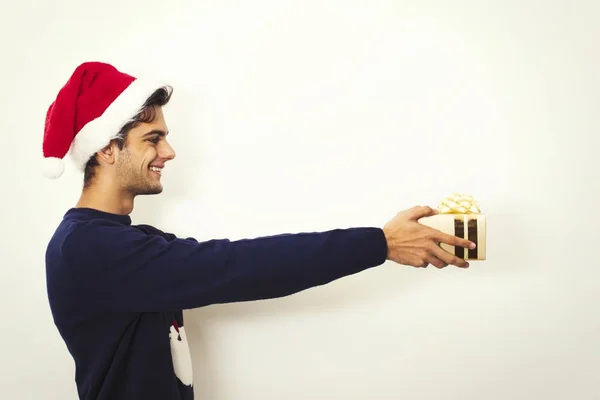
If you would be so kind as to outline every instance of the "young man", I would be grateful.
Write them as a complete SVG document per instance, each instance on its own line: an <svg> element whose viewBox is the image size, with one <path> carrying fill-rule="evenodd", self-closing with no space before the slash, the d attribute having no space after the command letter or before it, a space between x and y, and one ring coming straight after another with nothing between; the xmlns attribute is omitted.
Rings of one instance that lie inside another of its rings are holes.
<svg viewBox="0 0 600 400"><path fill-rule="evenodd" d="M69 151L84 174L84 186L78 204L66 212L47 247L46 264L49 300L55 323L76 365L75 379L80 398L100 400L138 399L193 400L192 368L181 311L214 304L276 298L293 294L383 264L386 260L417 267L425 267L430 263L440 268L450 264L466 268L467 263L440 248L439 242L469 248L471 242L441 233L418 223L418 219L435 213L428 207L415 207L399 213L382 228L372 227L333 230L325 232L290 234L235 241L222 239L199 242L192 238L181 238L148 225L133 225L130 217L136 196L162 193L161 171L176 154L168 142L168 129L161 109L171 97L171 87L134 78L105 63L92 62L79 65L48 109L44 139L45 175L54 179L63 173L63 158Z"/></svg>

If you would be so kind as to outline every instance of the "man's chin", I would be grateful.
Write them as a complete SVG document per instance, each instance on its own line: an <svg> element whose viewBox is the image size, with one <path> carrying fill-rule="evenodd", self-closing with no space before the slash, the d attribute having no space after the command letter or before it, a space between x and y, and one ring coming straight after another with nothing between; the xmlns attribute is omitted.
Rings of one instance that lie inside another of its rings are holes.
<svg viewBox="0 0 600 400"><path fill-rule="evenodd" d="M151 195L155 195L159 194L163 192L163 188L162 186L158 186L158 187L151 188L146 194Z"/></svg>
<svg viewBox="0 0 600 400"><path fill-rule="evenodd" d="M159 194L163 192L163 188L161 184L158 186L148 187L143 189L137 190L137 195L155 195Z"/></svg>

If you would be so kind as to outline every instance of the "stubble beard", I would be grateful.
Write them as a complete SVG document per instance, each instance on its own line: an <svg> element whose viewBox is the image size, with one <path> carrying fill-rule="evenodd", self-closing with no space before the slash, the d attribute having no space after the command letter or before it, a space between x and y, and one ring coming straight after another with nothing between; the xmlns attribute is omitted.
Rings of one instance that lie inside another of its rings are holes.
<svg viewBox="0 0 600 400"><path fill-rule="evenodd" d="M128 152L124 151L117 164L118 178L121 183L123 191L134 196L141 195L153 195L161 193L163 189L159 182L155 182L149 175L150 171L139 165L134 165Z"/></svg>

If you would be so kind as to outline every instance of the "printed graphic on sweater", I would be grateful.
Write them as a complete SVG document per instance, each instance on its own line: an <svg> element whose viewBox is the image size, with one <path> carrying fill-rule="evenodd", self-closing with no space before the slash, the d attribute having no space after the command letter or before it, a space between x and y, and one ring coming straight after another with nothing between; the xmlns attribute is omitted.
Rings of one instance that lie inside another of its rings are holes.
<svg viewBox="0 0 600 400"><path fill-rule="evenodd" d="M190 353L184 326L179 327L176 321L174 320L170 328L170 341L174 370L176 375L184 385L192 386L193 380L193 373Z"/></svg>

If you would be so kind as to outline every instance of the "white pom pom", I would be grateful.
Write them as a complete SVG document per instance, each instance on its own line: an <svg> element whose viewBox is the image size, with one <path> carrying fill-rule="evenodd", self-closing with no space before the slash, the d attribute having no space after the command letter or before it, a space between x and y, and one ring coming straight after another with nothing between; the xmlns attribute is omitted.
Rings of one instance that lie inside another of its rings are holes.
<svg viewBox="0 0 600 400"><path fill-rule="evenodd" d="M45 177L52 179L59 178L63 174L64 170L64 162L62 159L54 157L48 157L43 160L43 172Z"/></svg>

